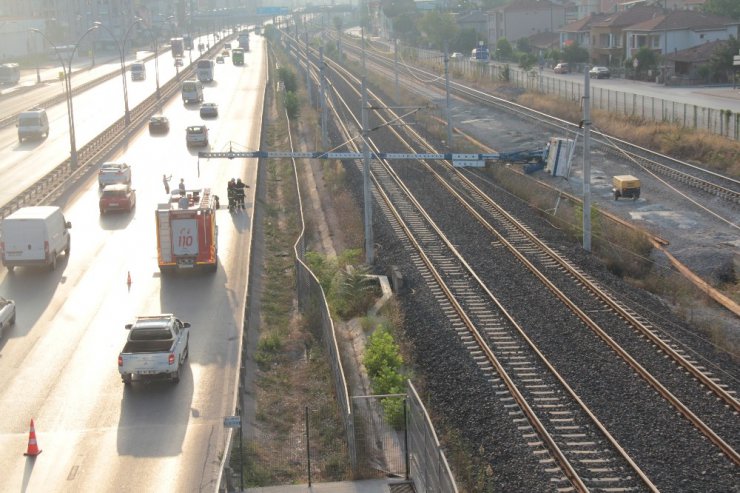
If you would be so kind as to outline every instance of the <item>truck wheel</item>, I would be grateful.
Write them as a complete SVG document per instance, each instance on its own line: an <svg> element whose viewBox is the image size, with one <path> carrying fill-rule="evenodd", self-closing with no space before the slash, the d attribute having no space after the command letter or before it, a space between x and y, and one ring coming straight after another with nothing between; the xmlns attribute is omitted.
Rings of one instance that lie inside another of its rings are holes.
<svg viewBox="0 0 740 493"><path fill-rule="evenodd" d="M68 240L67 244L64 250L65 256L68 257L69 257L71 249L71 240Z"/></svg>
<svg viewBox="0 0 740 493"><path fill-rule="evenodd" d="M182 365L178 365L178 370L172 374L172 381L175 385L176 384L180 382Z"/></svg>
<svg viewBox="0 0 740 493"><path fill-rule="evenodd" d="M186 345L184 349L183 356L183 362L185 359L186 361L189 356L189 337L187 341L186 340Z"/></svg>
<svg viewBox="0 0 740 493"><path fill-rule="evenodd" d="M54 250L51 255L50 270L54 271L56 269L57 259L57 254Z"/></svg>
<svg viewBox="0 0 740 493"><path fill-rule="evenodd" d="M8 265L6 266L9 272L9 273L13 273L14 269L14 266L12 265Z"/></svg>
<svg viewBox="0 0 740 493"><path fill-rule="evenodd" d="M132 384L132 375L130 374L126 374L122 375L122 380L124 384L128 386Z"/></svg>

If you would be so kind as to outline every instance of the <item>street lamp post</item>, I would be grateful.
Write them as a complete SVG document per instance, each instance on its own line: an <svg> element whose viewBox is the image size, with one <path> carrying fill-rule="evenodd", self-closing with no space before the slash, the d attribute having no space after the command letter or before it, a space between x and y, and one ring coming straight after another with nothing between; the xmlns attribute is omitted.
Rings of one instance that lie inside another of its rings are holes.
<svg viewBox="0 0 740 493"><path fill-rule="evenodd" d="M76 168L78 164L78 155L76 145L76 138L74 122L72 90L71 85L72 63L74 55L83 39L91 32L97 29L97 25L88 29L78 40L73 49L69 57L68 64L66 65L56 45L50 41L48 37L40 30L32 27L30 30L41 35L54 50L62 66L65 85L66 100L68 112L68 118L70 141L70 162L72 168Z"/></svg>
<svg viewBox="0 0 740 493"><path fill-rule="evenodd" d="M159 77L158 58L159 54L158 53L158 36L155 35L151 28L147 31L152 39L154 47L155 71L156 89L157 99L160 99L160 90Z"/></svg>
<svg viewBox="0 0 740 493"><path fill-rule="evenodd" d="M125 111L124 116L124 122L127 127L130 123L130 114L128 100L126 75L125 60L125 44L130 33L135 25L142 21L137 17L129 26L124 34L124 35L120 44L111 29L101 22L99 21L94 22L95 27L101 27L105 29L116 43L119 50L122 81L123 87L124 107Z"/></svg>

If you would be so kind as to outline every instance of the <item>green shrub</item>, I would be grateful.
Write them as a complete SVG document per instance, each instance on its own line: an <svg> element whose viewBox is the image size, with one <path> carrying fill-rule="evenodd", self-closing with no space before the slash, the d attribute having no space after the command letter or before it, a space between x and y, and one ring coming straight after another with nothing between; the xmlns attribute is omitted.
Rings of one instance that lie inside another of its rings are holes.
<svg viewBox="0 0 740 493"><path fill-rule="evenodd" d="M290 119L295 119L299 117L300 111L300 103L298 97L295 92L285 92L284 102L286 110Z"/></svg>
<svg viewBox="0 0 740 493"><path fill-rule="evenodd" d="M383 326L379 326L374 333L369 336L363 362L370 378L373 380L382 374L384 368L389 368L397 371L401 368L402 362L399 347L394 340L392 335L389 329Z"/></svg>

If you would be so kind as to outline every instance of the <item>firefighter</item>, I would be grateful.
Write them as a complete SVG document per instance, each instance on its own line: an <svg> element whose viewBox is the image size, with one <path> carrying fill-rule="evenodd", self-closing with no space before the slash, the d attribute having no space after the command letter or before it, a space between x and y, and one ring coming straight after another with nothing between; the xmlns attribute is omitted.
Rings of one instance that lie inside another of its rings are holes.
<svg viewBox="0 0 740 493"><path fill-rule="evenodd" d="M168 194L169 195L170 194L170 190L169 181L171 180L172 176L172 175L167 176L166 174L163 174L163 184L167 195Z"/></svg>
<svg viewBox="0 0 740 493"><path fill-rule="evenodd" d="M233 178L228 182L227 187L228 207L229 211L234 211L236 206L236 184Z"/></svg>
<svg viewBox="0 0 740 493"><path fill-rule="evenodd" d="M235 185L236 207L243 209L245 208L244 197L245 199L245 190L248 186L244 184L239 177L236 181Z"/></svg>

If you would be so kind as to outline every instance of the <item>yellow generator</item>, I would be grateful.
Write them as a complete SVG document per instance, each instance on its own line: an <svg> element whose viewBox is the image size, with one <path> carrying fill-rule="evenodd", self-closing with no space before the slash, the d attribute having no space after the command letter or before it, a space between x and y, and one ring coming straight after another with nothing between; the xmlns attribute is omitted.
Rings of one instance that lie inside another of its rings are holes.
<svg viewBox="0 0 740 493"><path fill-rule="evenodd" d="M614 198L617 201L620 197L631 198L636 201L640 195L640 180L632 175L617 175L612 178Z"/></svg>

